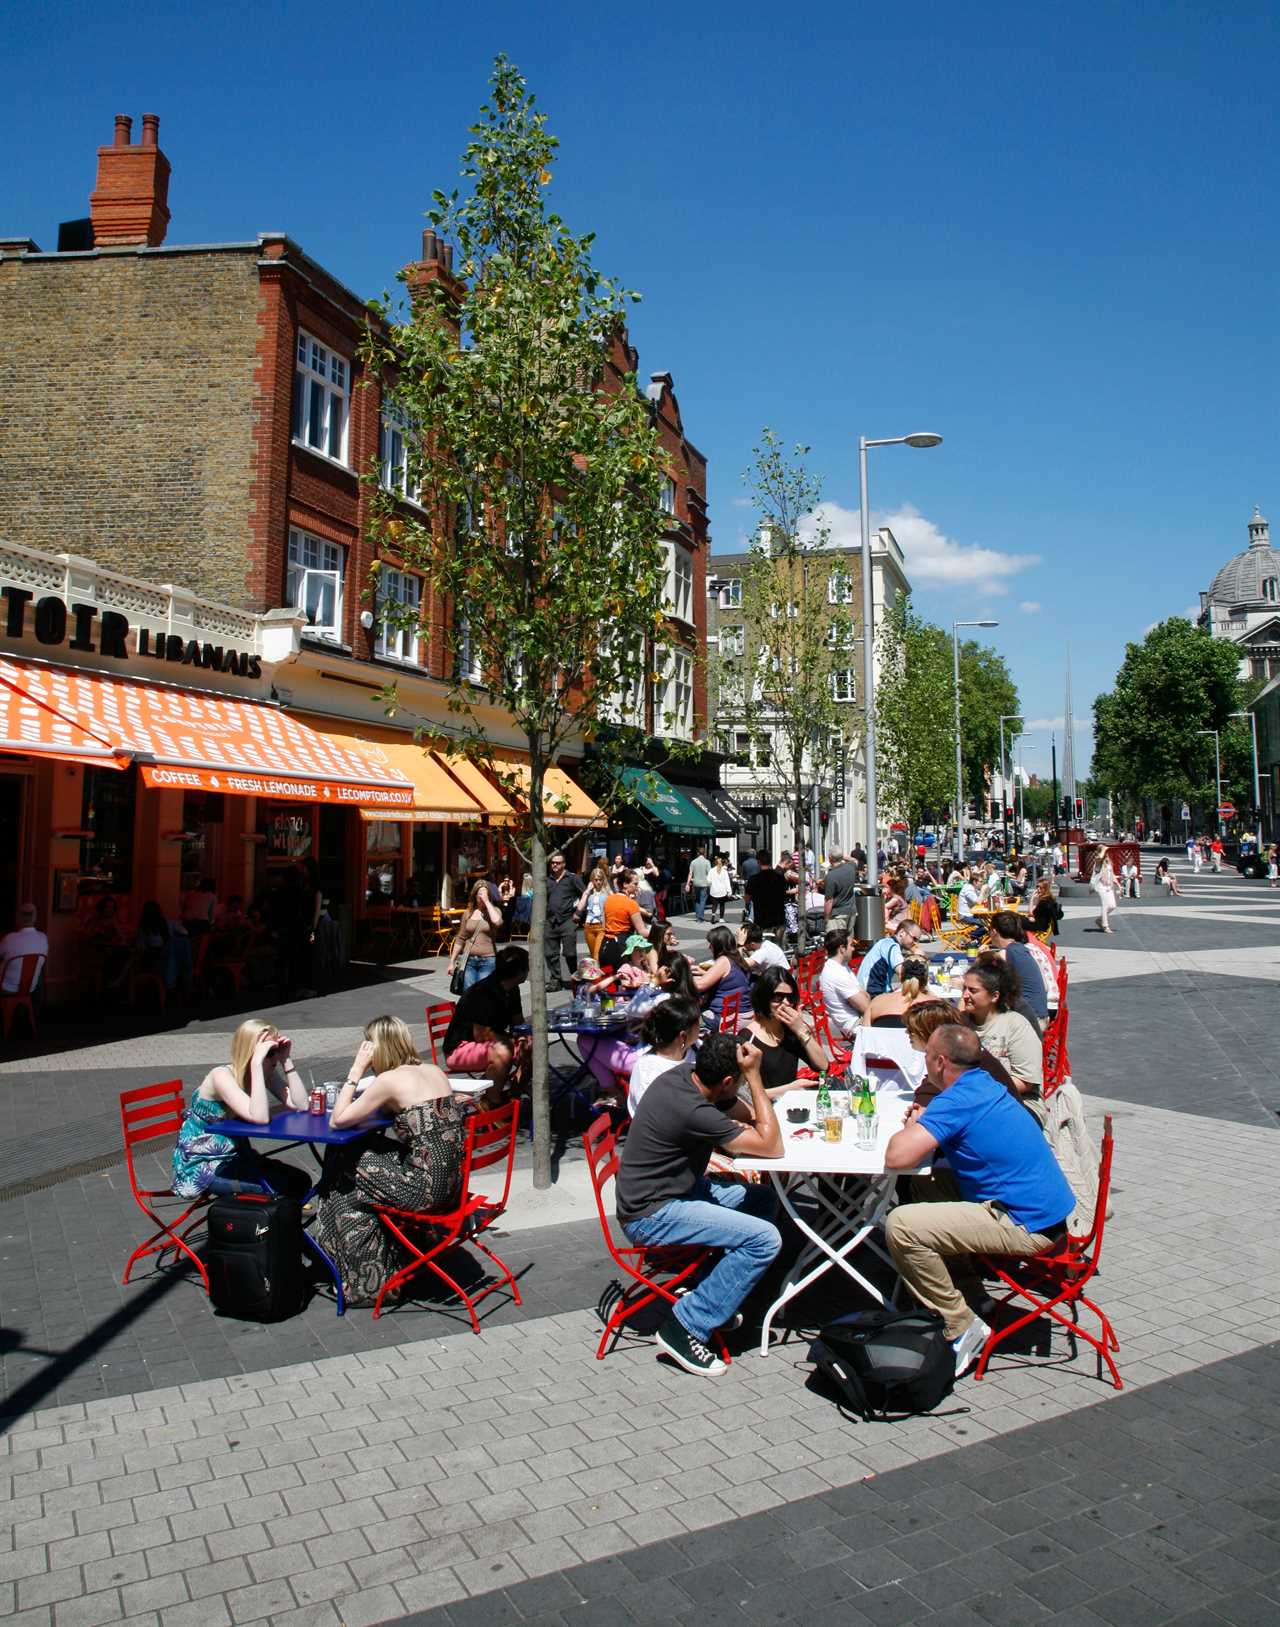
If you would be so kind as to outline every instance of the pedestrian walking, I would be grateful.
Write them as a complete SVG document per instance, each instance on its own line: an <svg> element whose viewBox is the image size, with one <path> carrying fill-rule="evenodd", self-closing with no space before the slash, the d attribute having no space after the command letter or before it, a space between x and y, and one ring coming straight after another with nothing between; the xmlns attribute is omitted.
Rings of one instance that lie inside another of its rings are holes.
<svg viewBox="0 0 1280 1627"><path fill-rule="evenodd" d="M1268 849L1267 856L1269 887L1275 889L1280 878L1280 857L1276 844L1273 843Z"/></svg>
<svg viewBox="0 0 1280 1627"><path fill-rule="evenodd" d="M703 848L699 847L689 867L689 885L693 893L696 922L704 922L712 867Z"/></svg>
<svg viewBox="0 0 1280 1627"><path fill-rule="evenodd" d="M1114 931L1110 924L1110 918L1117 906L1116 876L1107 848L1100 848L1095 856L1090 885L1099 900L1098 928L1105 933L1110 934Z"/></svg>
<svg viewBox="0 0 1280 1627"><path fill-rule="evenodd" d="M733 892L732 876L725 862L723 854L717 853L709 873L708 894L710 900L713 920L723 922L725 918L725 907Z"/></svg>

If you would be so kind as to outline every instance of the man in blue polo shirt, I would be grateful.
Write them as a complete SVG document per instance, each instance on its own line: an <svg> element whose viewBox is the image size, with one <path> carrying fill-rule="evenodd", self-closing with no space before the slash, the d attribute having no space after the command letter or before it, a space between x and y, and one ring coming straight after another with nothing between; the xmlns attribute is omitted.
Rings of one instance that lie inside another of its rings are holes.
<svg viewBox="0 0 1280 1627"><path fill-rule="evenodd" d="M910 1169L945 1154L962 1201L923 1201L900 1205L888 1217L885 1236L899 1274L919 1301L940 1314L955 1352L957 1377L976 1360L991 1330L966 1303L947 1262L955 1257L983 1253L1032 1257L1060 1244L1076 1200L1033 1114L978 1064L980 1045L976 1032L958 1024L946 1024L931 1034L926 1051L926 1076L939 1093L921 1111L913 1109L904 1128L891 1137L886 1149L885 1169ZM937 1197L944 1200L950 1195L942 1186Z"/></svg>

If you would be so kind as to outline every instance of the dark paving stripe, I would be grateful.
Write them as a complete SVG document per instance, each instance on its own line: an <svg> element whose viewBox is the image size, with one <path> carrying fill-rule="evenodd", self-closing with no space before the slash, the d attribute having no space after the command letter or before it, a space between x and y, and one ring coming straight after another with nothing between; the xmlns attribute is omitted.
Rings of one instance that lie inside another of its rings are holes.
<svg viewBox="0 0 1280 1627"><path fill-rule="evenodd" d="M1047 1621L1062 1627L1128 1627L1179 1621L1190 1627L1276 1623L1280 1610L1280 1345L1271 1345L1065 1416L845 1487L401 1619L398 1627L484 1627L507 1622L536 1627L610 1627L667 1621L683 1627L1023 1627ZM833 1411L832 1428L867 1438L876 1426L842 1424Z"/></svg>
<svg viewBox="0 0 1280 1627"><path fill-rule="evenodd" d="M1099 1096L1243 1124L1280 1129L1280 1024L1276 1017L1280 989L1274 981L1217 975L1172 973L1090 981L1072 991L1068 1044L1074 1082L1088 1096Z"/></svg>

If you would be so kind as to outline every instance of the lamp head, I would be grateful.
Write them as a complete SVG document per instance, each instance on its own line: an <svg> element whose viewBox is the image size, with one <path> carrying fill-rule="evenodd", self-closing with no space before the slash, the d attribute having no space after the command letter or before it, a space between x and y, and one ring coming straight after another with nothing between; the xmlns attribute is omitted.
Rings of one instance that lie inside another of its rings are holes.
<svg viewBox="0 0 1280 1627"><path fill-rule="evenodd" d="M943 437L939 434L932 432L915 432L904 437L904 443L914 448L930 448L941 444Z"/></svg>

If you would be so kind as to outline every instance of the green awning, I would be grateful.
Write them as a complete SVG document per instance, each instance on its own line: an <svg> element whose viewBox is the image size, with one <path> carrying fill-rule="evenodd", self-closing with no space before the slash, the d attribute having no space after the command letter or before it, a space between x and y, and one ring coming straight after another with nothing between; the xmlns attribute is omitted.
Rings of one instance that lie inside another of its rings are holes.
<svg viewBox="0 0 1280 1627"><path fill-rule="evenodd" d="M708 837L715 835L713 821L697 809L657 771L640 767L625 767L618 771L618 780L634 802L646 813L672 833Z"/></svg>

